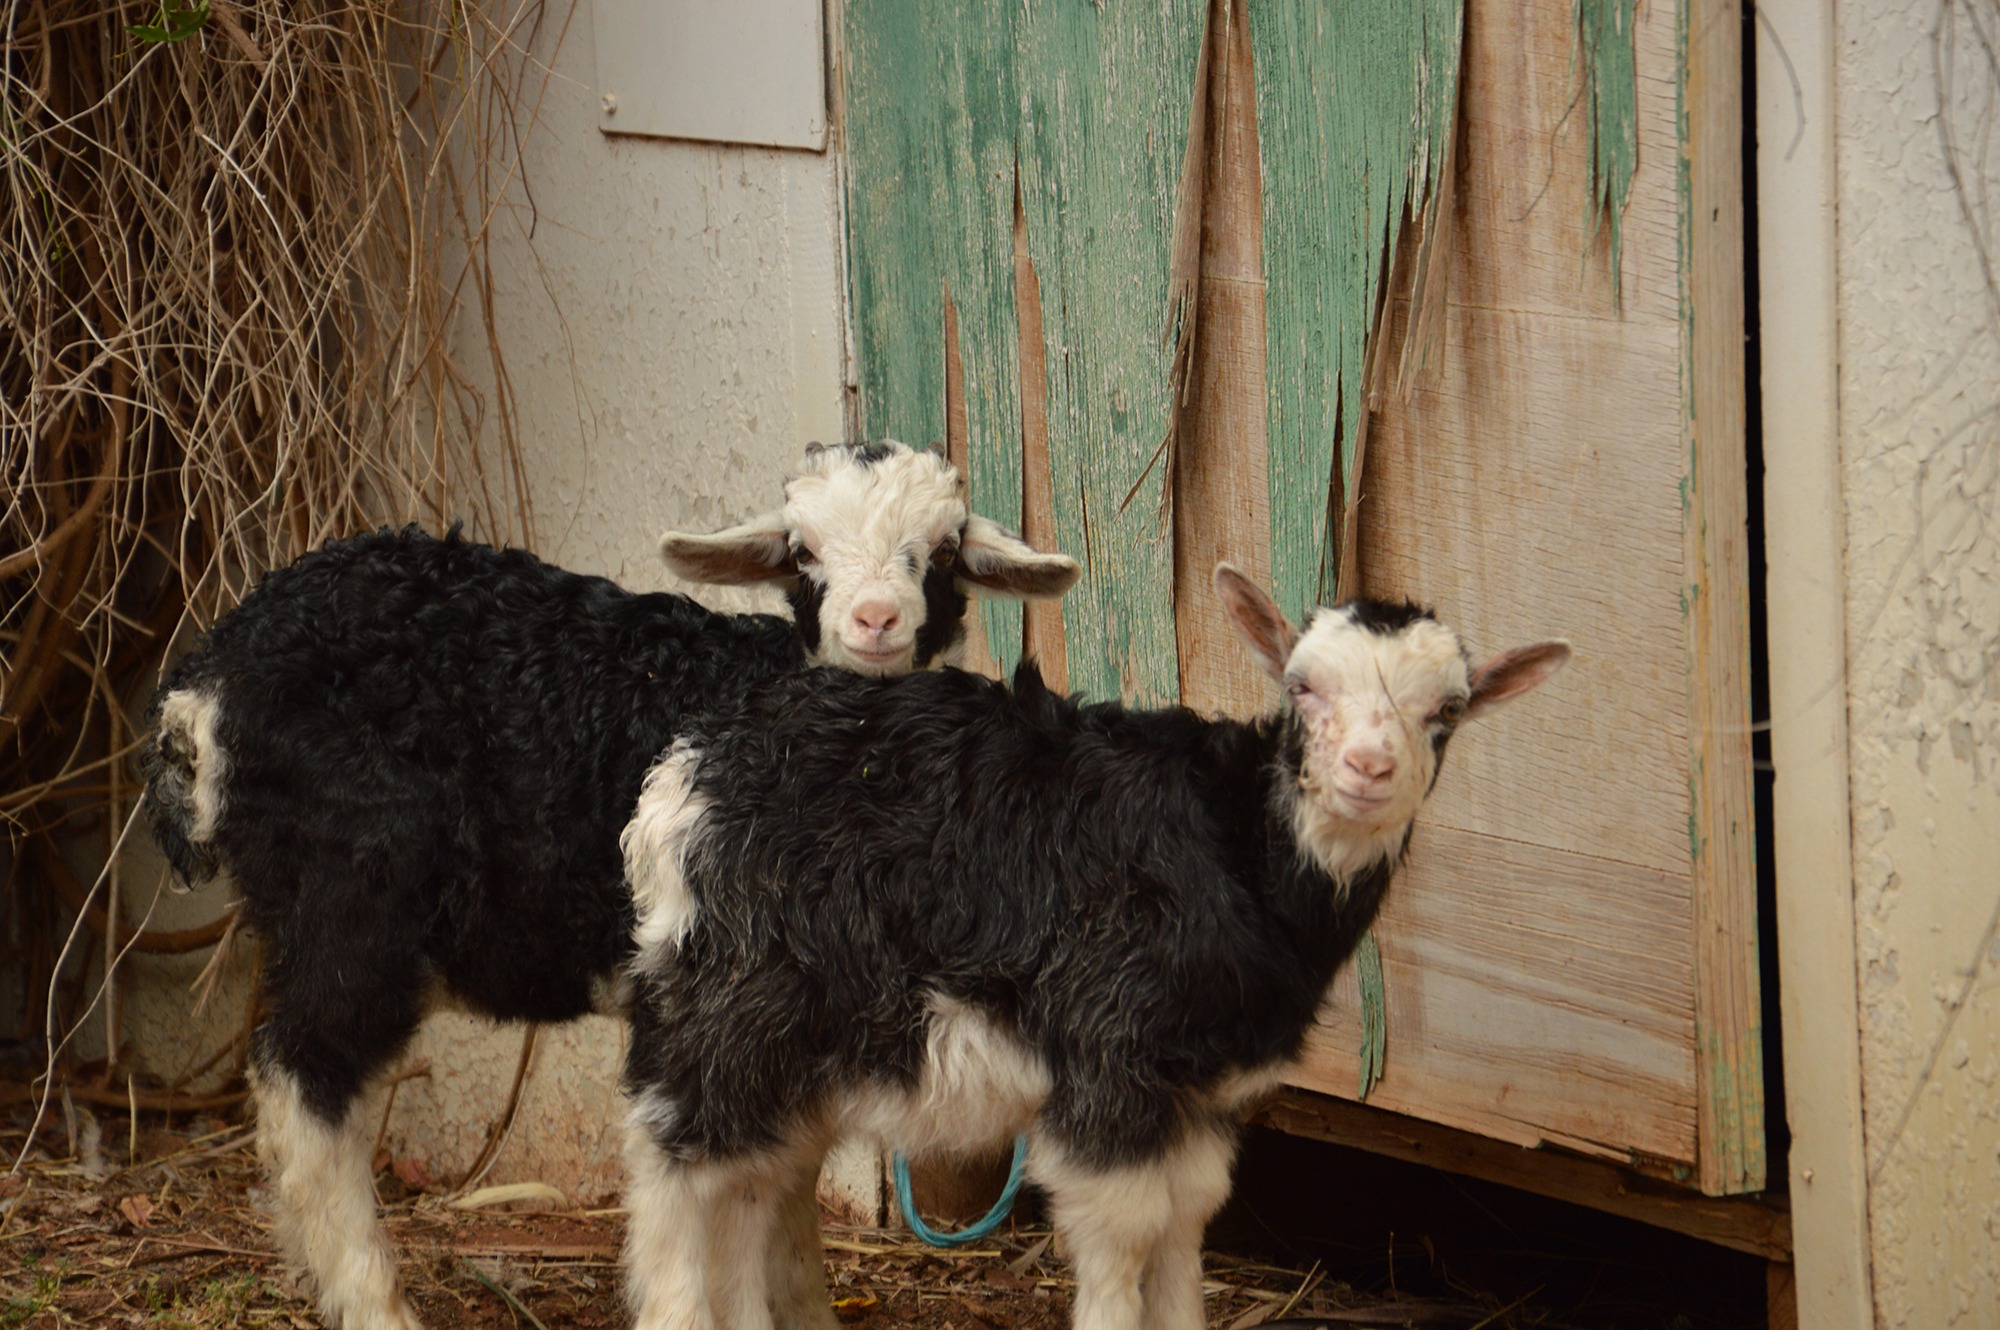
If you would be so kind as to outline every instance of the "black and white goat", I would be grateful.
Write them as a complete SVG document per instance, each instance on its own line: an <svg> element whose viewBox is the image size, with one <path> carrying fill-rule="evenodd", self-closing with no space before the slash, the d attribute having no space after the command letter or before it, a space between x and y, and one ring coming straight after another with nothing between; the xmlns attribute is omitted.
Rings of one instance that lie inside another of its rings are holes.
<svg viewBox="0 0 2000 1330"><path fill-rule="evenodd" d="M1029 1132L1028 1176L1046 1189L1075 1263L1077 1330L1197 1330L1202 1324L1199 1247L1204 1224L1227 1195L1241 1111L1283 1075L1337 970L1375 916L1455 726L1548 678L1569 655L1559 642L1508 652L1472 671L1457 636L1422 609L1362 601L1318 612L1300 636L1260 590L1225 565L1215 579L1230 617L1289 701L1257 724L1081 703L1049 693L1031 666L1006 686L959 672L867 681L816 670L756 686L739 707L699 720L649 775L623 846L639 915L629 1065L627 1280L641 1330L768 1328L765 1248L786 1198L810 1187L830 1140L865 1131L911 1151L980 1151Z"/></svg>
<svg viewBox="0 0 2000 1330"><path fill-rule="evenodd" d="M665 536L661 551L683 576L712 582L787 581L798 619L713 613L682 595L640 595L547 565L526 553L404 531L334 542L268 577L165 677L146 763L155 839L189 881L227 867L264 947L264 1019L252 1057L259 1129L282 1249L310 1279L325 1319L348 1330L415 1327L376 1217L362 1100L440 995L502 1020L563 1021L619 1005L620 966L632 952L633 911L618 848L647 767L697 713L722 705L755 681L821 661L882 675L932 665L960 633L968 586L1019 596L1059 596L1078 575L1073 560L1039 552L967 510L963 477L937 454L892 445L812 447L780 513L712 536ZM789 1222L817 1247L816 1212L807 1200ZM786 1296L824 1302L818 1270L809 1288Z"/></svg>

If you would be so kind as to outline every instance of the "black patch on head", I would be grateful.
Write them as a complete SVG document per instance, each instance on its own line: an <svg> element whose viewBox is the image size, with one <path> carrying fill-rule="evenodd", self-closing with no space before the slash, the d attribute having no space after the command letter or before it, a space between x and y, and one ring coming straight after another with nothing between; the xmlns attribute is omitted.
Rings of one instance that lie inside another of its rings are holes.
<svg viewBox="0 0 2000 1330"><path fill-rule="evenodd" d="M924 573L923 588L925 619L914 640L914 667L923 669L963 638L968 599L958 583L955 574L956 558L941 561L934 560Z"/></svg>
<svg viewBox="0 0 2000 1330"><path fill-rule="evenodd" d="M837 450L843 452L852 460L864 466L877 463L893 455L897 450L897 445L889 441L859 443L845 442L832 444L812 443L807 446L806 453L809 460L826 451Z"/></svg>
<svg viewBox="0 0 2000 1330"><path fill-rule="evenodd" d="M815 579L802 573L795 578L787 596L792 612L797 634L808 657L817 656L821 641L821 610L824 599L824 586Z"/></svg>
<svg viewBox="0 0 2000 1330"><path fill-rule="evenodd" d="M1406 600L1399 603L1362 598L1343 602L1338 608L1347 612L1355 624L1378 636L1394 636L1416 622L1436 620L1431 609Z"/></svg>
<svg viewBox="0 0 2000 1330"><path fill-rule="evenodd" d="M1452 726L1440 726L1431 735L1430 742L1433 753L1434 763L1432 778L1426 789L1426 798L1433 791L1442 770L1444 756L1446 748L1455 731Z"/></svg>

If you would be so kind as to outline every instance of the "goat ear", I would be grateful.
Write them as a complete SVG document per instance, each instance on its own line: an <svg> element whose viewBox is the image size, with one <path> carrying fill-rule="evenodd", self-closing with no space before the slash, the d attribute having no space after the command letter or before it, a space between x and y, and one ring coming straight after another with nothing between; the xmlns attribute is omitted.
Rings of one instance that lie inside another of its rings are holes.
<svg viewBox="0 0 2000 1330"><path fill-rule="evenodd" d="M726 530L706 535L669 532L660 537L659 552L671 570L686 581L716 584L745 584L792 577L797 572L781 512L773 512Z"/></svg>
<svg viewBox="0 0 2000 1330"><path fill-rule="evenodd" d="M1473 671L1470 680L1470 693L1464 717L1470 719L1532 690L1561 670L1570 657L1571 649L1567 642L1550 641L1504 651Z"/></svg>
<svg viewBox="0 0 2000 1330"><path fill-rule="evenodd" d="M1266 591L1227 563L1219 563L1214 572L1215 590L1229 618L1266 673L1275 679L1281 679L1300 635Z"/></svg>
<svg viewBox="0 0 2000 1330"><path fill-rule="evenodd" d="M1038 551L997 523L975 514L967 520L959 556L958 577L996 595L1040 599L1060 597L1080 578L1080 565L1066 555Z"/></svg>

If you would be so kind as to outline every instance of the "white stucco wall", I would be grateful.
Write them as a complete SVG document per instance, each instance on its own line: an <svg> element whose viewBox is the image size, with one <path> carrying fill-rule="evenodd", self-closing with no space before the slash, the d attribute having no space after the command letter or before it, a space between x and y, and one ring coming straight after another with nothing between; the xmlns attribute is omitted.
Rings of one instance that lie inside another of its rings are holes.
<svg viewBox="0 0 2000 1330"><path fill-rule="evenodd" d="M1837 12L1839 424L1846 520L1849 750L1868 1206L1877 1324L1897 1327L2000 1326L2000 939L2000 530L1995 501L2000 449L2000 295L1980 257L2000 239L1986 201L2000 153L1988 140L2000 87L1971 23L1975 13L1992 41L1992 8L1944 0L1842 0Z"/></svg>
<svg viewBox="0 0 2000 1330"><path fill-rule="evenodd" d="M534 55L553 62L553 76L525 162L538 214L531 253L518 207L497 226L496 255L505 276L495 302L526 450L539 554L644 591L672 584L654 551L662 529L712 530L774 506L806 440L841 438L842 368L838 226L833 158L824 154L609 136L598 131L591 3L582 0L558 51L556 22L546 22ZM543 1032L518 1120L488 1181L545 1180L580 1199L618 1192L620 1024L596 1018ZM423 1160L436 1176L454 1181L476 1156L504 1101L521 1043L519 1030L449 1012L432 1017L411 1051L432 1073L401 1085L390 1124L391 1149ZM462 360L479 364L485 336L474 313L463 321ZM723 593L705 598L738 609L753 598Z"/></svg>

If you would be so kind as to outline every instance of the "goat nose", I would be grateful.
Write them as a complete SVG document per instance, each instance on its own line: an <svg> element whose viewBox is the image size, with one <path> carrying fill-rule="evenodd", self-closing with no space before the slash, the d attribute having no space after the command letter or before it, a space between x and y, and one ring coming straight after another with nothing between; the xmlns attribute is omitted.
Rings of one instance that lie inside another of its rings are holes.
<svg viewBox="0 0 2000 1330"><path fill-rule="evenodd" d="M1345 755L1344 761L1346 765L1372 782L1386 781L1396 770L1396 759L1383 749L1353 749Z"/></svg>
<svg viewBox="0 0 2000 1330"><path fill-rule="evenodd" d="M892 603L885 601L869 601L856 604L851 611L851 618L860 627L878 636L885 635L899 626L901 619L900 612Z"/></svg>

